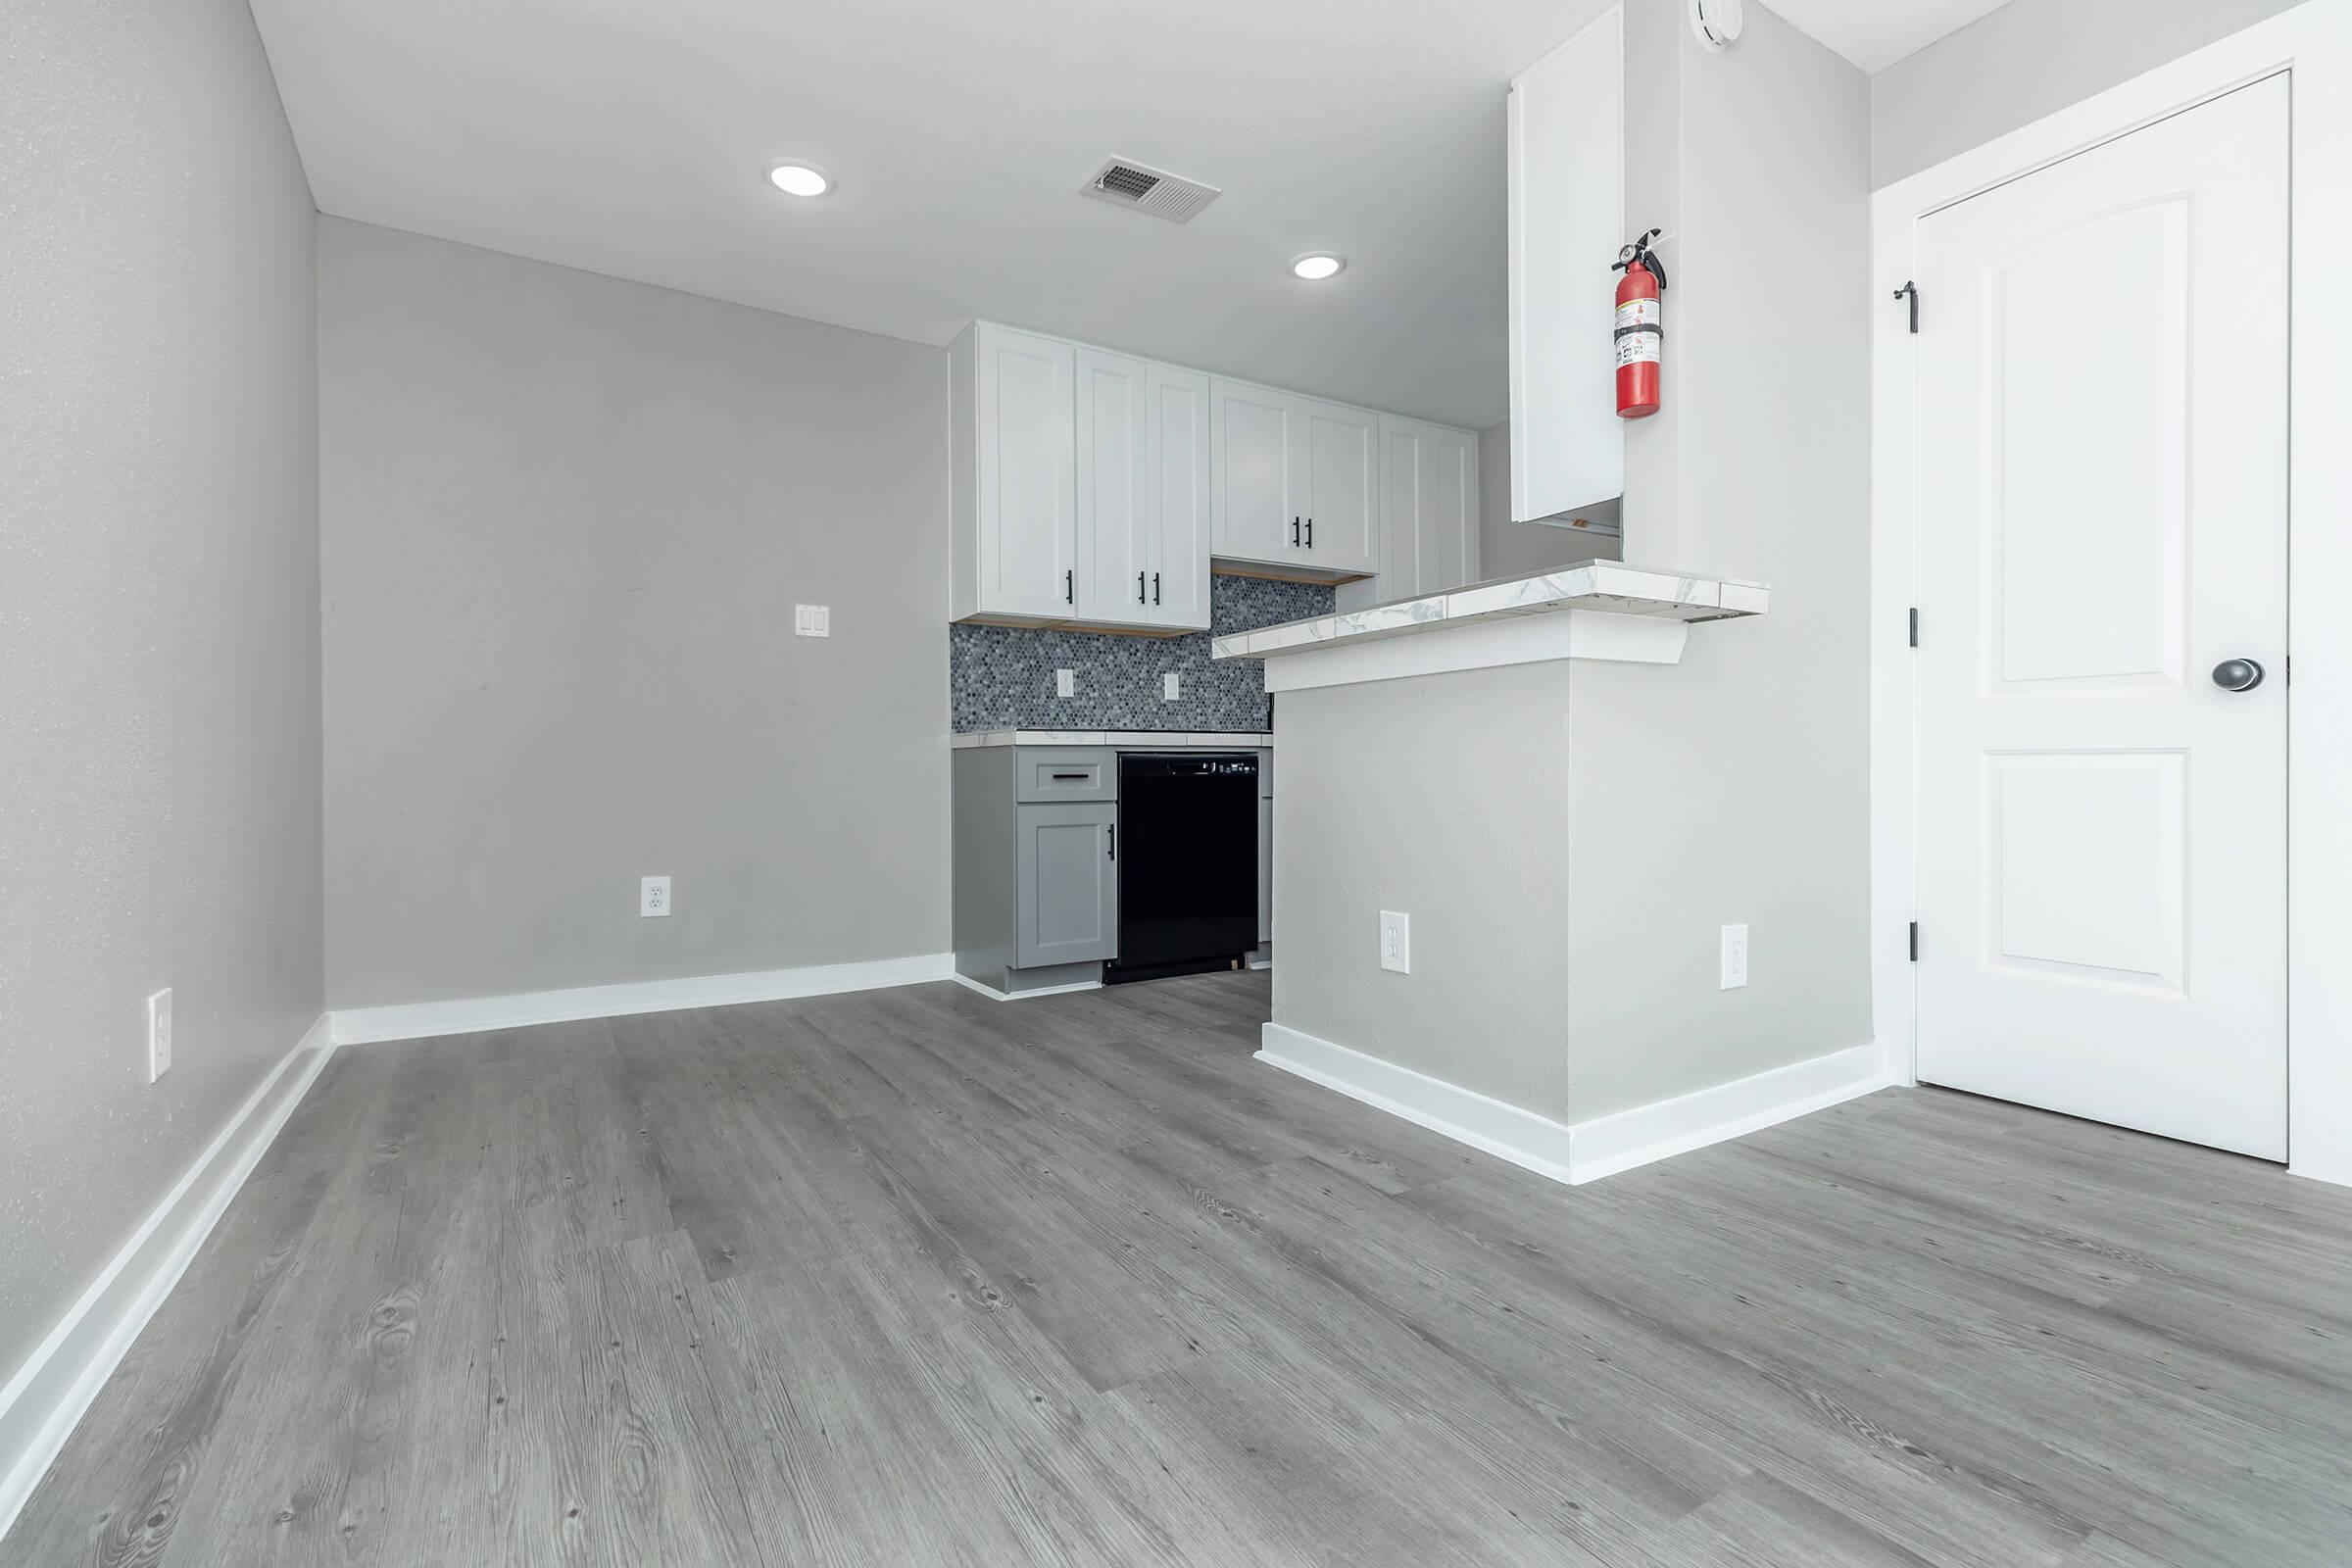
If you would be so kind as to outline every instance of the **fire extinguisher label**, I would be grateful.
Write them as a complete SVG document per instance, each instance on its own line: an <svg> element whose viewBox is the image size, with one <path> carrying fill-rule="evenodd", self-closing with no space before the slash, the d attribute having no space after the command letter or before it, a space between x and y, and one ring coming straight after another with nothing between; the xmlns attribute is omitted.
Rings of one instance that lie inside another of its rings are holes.
<svg viewBox="0 0 2352 1568"><path fill-rule="evenodd" d="M1615 313L1616 364L1621 368L1633 365L1659 363L1662 357L1662 314L1659 300L1652 298L1635 298L1617 305Z"/></svg>

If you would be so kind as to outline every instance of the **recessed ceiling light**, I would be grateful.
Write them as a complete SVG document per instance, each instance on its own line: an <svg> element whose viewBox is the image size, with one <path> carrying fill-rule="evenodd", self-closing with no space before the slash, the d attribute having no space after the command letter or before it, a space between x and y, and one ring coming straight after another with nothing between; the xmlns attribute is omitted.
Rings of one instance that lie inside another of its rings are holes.
<svg viewBox="0 0 2352 1568"><path fill-rule="evenodd" d="M1313 252L1295 258L1290 266L1295 275L1304 280L1317 281L1327 279L1339 273L1346 266L1345 258L1330 252Z"/></svg>
<svg viewBox="0 0 2352 1568"><path fill-rule="evenodd" d="M823 195L832 187L830 177L821 170L811 165L799 162L783 162L772 167L768 174L769 181L779 190L794 196L810 197Z"/></svg>

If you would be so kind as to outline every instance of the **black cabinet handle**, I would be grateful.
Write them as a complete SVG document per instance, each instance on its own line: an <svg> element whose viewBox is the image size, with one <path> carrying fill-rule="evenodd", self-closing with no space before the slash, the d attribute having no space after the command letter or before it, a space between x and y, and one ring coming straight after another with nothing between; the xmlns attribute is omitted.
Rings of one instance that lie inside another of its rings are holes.
<svg viewBox="0 0 2352 1568"><path fill-rule="evenodd" d="M1074 604L1074 570L1065 570L1065 603Z"/></svg>
<svg viewBox="0 0 2352 1568"><path fill-rule="evenodd" d="M1155 607L1161 603L1161 574L1154 571L1152 575L1152 603Z"/></svg>
<svg viewBox="0 0 2352 1568"><path fill-rule="evenodd" d="M1138 570L1138 600L1139 604L1145 603L1145 572Z"/></svg>
<svg viewBox="0 0 2352 1568"><path fill-rule="evenodd" d="M1313 518L1309 515L1305 520L1305 547L1311 550L1313 546Z"/></svg>
<svg viewBox="0 0 2352 1568"><path fill-rule="evenodd" d="M1300 544L1300 517L1295 514L1293 528L1292 543L1295 548Z"/></svg>
<svg viewBox="0 0 2352 1568"><path fill-rule="evenodd" d="M1107 854L1109 858L1115 860L1116 841L1116 824L1107 824L1108 842Z"/></svg>
<svg viewBox="0 0 2352 1568"><path fill-rule="evenodd" d="M1080 771L1072 772L1055 772L1052 776L1054 781L1087 781L1091 776L1088 772Z"/></svg>

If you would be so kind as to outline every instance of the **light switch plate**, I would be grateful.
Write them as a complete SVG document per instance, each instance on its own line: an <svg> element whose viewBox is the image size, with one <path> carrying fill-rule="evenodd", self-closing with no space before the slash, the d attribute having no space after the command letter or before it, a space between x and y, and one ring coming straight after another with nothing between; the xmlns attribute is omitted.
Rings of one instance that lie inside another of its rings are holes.
<svg viewBox="0 0 2352 1568"><path fill-rule="evenodd" d="M1409 914L1384 910L1380 914L1380 960L1382 969L1401 973L1410 972L1410 939Z"/></svg>
<svg viewBox="0 0 2352 1568"><path fill-rule="evenodd" d="M640 912L642 917L665 917L671 913L671 898L670 877L666 875L641 877L641 896Z"/></svg>
<svg viewBox="0 0 2352 1568"><path fill-rule="evenodd" d="M1055 671L1056 693L1057 698L1066 699L1075 697L1075 673L1073 669L1062 668Z"/></svg>
<svg viewBox="0 0 2352 1568"><path fill-rule="evenodd" d="M1180 699L1180 672L1164 672L1162 681L1163 700L1175 701Z"/></svg>
<svg viewBox="0 0 2352 1568"><path fill-rule="evenodd" d="M829 607L820 605L795 605L795 631L797 636L813 637L829 637Z"/></svg>
<svg viewBox="0 0 2352 1568"><path fill-rule="evenodd" d="M1721 927L1720 964L1720 990L1743 988L1748 982L1748 925L1742 923Z"/></svg>

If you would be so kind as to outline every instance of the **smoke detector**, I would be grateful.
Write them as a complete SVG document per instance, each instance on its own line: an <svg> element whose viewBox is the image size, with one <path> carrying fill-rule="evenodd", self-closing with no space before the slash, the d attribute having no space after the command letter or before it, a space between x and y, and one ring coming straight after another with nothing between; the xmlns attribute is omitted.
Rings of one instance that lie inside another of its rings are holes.
<svg viewBox="0 0 2352 1568"><path fill-rule="evenodd" d="M1107 161L1081 191L1084 195L1178 222L1188 221L1221 193L1219 189L1125 159L1114 158Z"/></svg>
<svg viewBox="0 0 2352 1568"><path fill-rule="evenodd" d="M1741 35L1744 21L1742 0L1688 0L1690 24L1702 47L1710 52L1721 52Z"/></svg>

